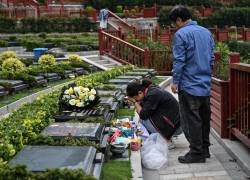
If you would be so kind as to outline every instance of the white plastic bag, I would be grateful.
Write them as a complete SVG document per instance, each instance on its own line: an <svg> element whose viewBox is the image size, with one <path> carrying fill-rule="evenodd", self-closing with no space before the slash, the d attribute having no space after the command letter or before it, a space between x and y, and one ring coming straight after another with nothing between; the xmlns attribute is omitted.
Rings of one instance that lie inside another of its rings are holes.
<svg viewBox="0 0 250 180"><path fill-rule="evenodd" d="M154 134L150 134L150 135L145 142L142 147L141 150L142 163L145 168L156 170L159 169L168 162L168 146L166 140L158 133L152 133Z"/></svg>

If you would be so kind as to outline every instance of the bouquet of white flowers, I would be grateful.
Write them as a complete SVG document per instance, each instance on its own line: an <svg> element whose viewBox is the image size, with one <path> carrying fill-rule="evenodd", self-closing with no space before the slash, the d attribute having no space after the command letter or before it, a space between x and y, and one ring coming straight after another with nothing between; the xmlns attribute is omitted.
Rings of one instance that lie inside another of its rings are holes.
<svg viewBox="0 0 250 180"><path fill-rule="evenodd" d="M91 106L96 104L98 101L97 91L93 88L89 88L81 86L73 86L66 89L64 89L62 94L61 97L62 102L69 107L70 105L74 110L74 107L78 109L83 109Z"/></svg>

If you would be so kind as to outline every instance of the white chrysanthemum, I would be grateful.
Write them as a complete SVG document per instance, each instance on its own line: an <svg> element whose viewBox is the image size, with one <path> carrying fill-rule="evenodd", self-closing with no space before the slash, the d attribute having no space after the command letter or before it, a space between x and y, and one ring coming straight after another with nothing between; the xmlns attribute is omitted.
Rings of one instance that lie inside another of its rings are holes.
<svg viewBox="0 0 250 180"><path fill-rule="evenodd" d="M69 90L65 90L64 94L68 94L67 95L69 94Z"/></svg>
<svg viewBox="0 0 250 180"><path fill-rule="evenodd" d="M78 107L84 107L84 103L82 102L80 102L75 105Z"/></svg>
<svg viewBox="0 0 250 180"><path fill-rule="evenodd" d="M83 91L88 92L89 90L89 88L84 88Z"/></svg>
<svg viewBox="0 0 250 180"><path fill-rule="evenodd" d="M70 95L71 98L75 99L77 97L74 95Z"/></svg>
<svg viewBox="0 0 250 180"><path fill-rule="evenodd" d="M78 93L79 94L81 92L79 87L77 86L78 87L74 87L74 91Z"/></svg>
<svg viewBox="0 0 250 180"><path fill-rule="evenodd" d="M67 100L71 98L70 97L69 95L63 95L63 100Z"/></svg>
<svg viewBox="0 0 250 180"><path fill-rule="evenodd" d="M76 105L76 100L75 99L71 99L70 101L69 99L69 104L73 106Z"/></svg>
<svg viewBox="0 0 250 180"><path fill-rule="evenodd" d="M90 95L89 98L90 101L92 101L96 98L95 97L94 95Z"/></svg>
<svg viewBox="0 0 250 180"><path fill-rule="evenodd" d="M95 95L96 94L96 90L95 89L91 89L91 92Z"/></svg>

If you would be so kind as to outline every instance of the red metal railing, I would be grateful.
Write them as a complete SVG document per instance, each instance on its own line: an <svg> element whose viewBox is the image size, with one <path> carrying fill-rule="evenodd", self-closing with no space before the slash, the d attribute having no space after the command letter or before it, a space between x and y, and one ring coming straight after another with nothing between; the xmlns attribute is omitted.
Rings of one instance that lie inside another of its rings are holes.
<svg viewBox="0 0 250 180"><path fill-rule="evenodd" d="M109 56L114 59L123 64L132 64L141 67L149 68L153 68L157 70L160 74L169 74L171 73L172 65L172 54L166 50L154 50L142 49L136 46L125 41L120 38L103 31L104 30L99 30L99 45L100 55L105 55Z"/></svg>
<svg viewBox="0 0 250 180"><path fill-rule="evenodd" d="M99 41L100 55L104 55L105 54L124 64L133 64L139 66L144 66L144 64L147 68L148 60L147 50L142 49L131 44L121 39L103 31L104 30L100 30L99 33Z"/></svg>
<svg viewBox="0 0 250 180"><path fill-rule="evenodd" d="M230 129L231 137L234 136L240 140L242 142L249 148L250 148L250 65L248 64L236 63L238 64L231 64L230 67L230 113L232 121L232 128Z"/></svg>
<svg viewBox="0 0 250 180"><path fill-rule="evenodd" d="M127 30L132 31L133 30L133 26L129 24L114 13L108 10L109 14L109 17L112 17L114 20L116 24L117 22L118 28L123 28ZM115 26L114 28L116 28ZM117 28L116 30L118 30Z"/></svg>

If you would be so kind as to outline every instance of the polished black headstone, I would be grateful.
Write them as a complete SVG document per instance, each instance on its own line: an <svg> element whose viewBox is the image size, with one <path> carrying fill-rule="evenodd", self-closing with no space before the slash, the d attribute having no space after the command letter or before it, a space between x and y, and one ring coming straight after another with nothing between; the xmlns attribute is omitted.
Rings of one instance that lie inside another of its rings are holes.
<svg viewBox="0 0 250 180"><path fill-rule="evenodd" d="M49 169L53 169L57 168L62 169L66 168L71 169L81 169L88 175L92 175L94 165L94 161L96 154L96 150L94 147L82 146L27 146L17 154L9 163L10 166L25 165L28 170L35 172L43 172Z"/></svg>
<svg viewBox="0 0 250 180"><path fill-rule="evenodd" d="M77 138L86 138L90 140L99 141L102 139L103 132L104 130L104 126L99 124L100 123L54 123L49 126L45 128L42 132L44 134L50 136L54 138L63 138L69 136Z"/></svg>

